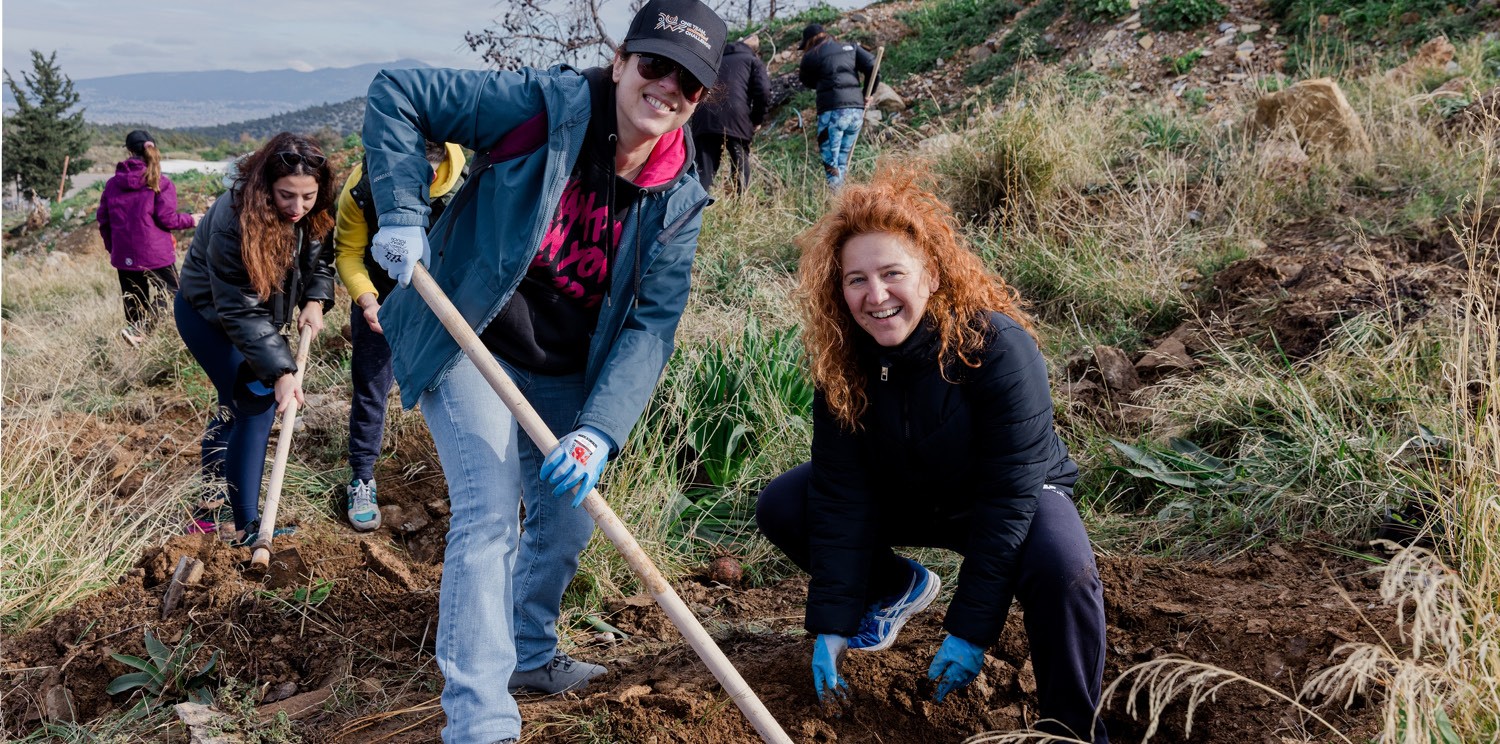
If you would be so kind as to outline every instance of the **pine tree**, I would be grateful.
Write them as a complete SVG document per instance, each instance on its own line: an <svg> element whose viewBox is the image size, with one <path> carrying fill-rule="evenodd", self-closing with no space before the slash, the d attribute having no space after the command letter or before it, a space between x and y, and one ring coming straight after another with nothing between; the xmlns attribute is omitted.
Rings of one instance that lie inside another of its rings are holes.
<svg viewBox="0 0 1500 744"><path fill-rule="evenodd" d="M4 79L16 99L17 111L5 120L3 131L3 177L7 180L18 176L24 195L51 194L59 185L65 158L69 158L68 173L80 172L92 164L82 158L89 146L89 137L81 108L70 114L80 100L71 80L62 73L55 60L56 52L47 57L37 50L31 50L33 69L31 74L22 73L26 91L5 70Z"/></svg>

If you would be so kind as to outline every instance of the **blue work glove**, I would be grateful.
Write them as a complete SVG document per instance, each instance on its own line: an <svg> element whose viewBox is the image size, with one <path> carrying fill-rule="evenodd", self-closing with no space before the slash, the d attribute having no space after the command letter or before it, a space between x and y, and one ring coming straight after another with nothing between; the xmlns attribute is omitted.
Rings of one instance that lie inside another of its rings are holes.
<svg viewBox="0 0 1500 744"><path fill-rule="evenodd" d="M847 648L847 640L844 636L829 634L821 634L816 638L812 660L812 669L815 687L820 702L827 702L829 694L840 700L848 698L848 687L838 671L839 664Z"/></svg>
<svg viewBox="0 0 1500 744"><path fill-rule="evenodd" d="M547 455L540 469L540 480L553 486L552 496L559 496L576 487L576 491L571 505L576 508L597 484L607 462L613 443L609 437L595 427L584 426L560 440L557 446Z"/></svg>
<svg viewBox="0 0 1500 744"><path fill-rule="evenodd" d="M429 258L430 250L425 230L419 226L386 226L378 229L371 243L370 252L379 266L386 270L390 277L404 287L409 285L417 262L421 261L425 264Z"/></svg>
<svg viewBox="0 0 1500 744"><path fill-rule="evenodd" d="M941 645L929 669L929 678L938 682L938 689L933 699L940 704L949 693L962 689L975 680L982 668L984 659L984 649L956 636L948 635Z"/></svg>

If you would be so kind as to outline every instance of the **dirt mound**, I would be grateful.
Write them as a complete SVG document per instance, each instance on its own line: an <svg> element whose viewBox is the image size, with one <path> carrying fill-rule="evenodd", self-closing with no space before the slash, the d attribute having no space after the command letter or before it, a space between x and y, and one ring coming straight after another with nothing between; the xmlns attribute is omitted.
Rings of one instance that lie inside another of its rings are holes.
<svg viewBox="0 0 1500 744"><path fill-rule="evenodd" d="M119 709L130 701L103 692L111 679L129 670L109 657L114 652L142 655L145 628L172 645L186 638L223 651L221 672L268 689L307 691L356 685L369 703L413 712L377 718L323 711L299 724L309 742L432 741L443 723L431 698L441 682L432 661L440 566L412 557L388 533L366 536L300 535L278 540L278 549L297 547L309 570L304 580L274 591L244 572L247 554L206 535L176 537L146 555L120 583L32 632L6 640L4 716L10 735L37 727L43 699L64 688L81 720ZM1100 557L1109 620L1107 682L1134 663L1176 653L1242 673L1289 694L1327 663L1335 646L1352 639L1378 640L1359 612L1379 605L1370 564L1305 546L1275 547L1218 565ZM1036 718L1035 678L1030 665L1020 607L975 685L939 706L925 669L943 636L940 611L926 612L909 624L895 648L878 654L850 654L844 670L852 689L852 702L837 708L820 706L811 689L810 646L801 628L805 578L742 590L698 579L679 583L679 592L780 723L798 742L957 741L980 731L1017 728ZM650 598L632 597L610 601L604 620L631 636L624 642L601 643L588 629L573 634L579 656L607 664L611 671L582 694L522 700L529 741L748 742L759 738ZM1196 713L1192 741L1237 743L1294 728L1281 705L1249 686L1230 686ZM204 561L204 578L186 591L182 610L163 621L159 612L165 583L181 554ZM1117 741L1138 740L1144 726L1123 716L1124 697L1117 697L1104 715ZM1348 732L1374 731L1374 711L1325 712ZM397 560L407 577L393 581L371 559L371 548ZM1168 714L1162 740L1186 740L1180 706ZM1370 610L1366 618L1394 643L1387 612ZM306 589L331 581L326 600L308 599Z"/></svg>
<svg viewBox="0 0 1500 744"><path fill-rule="evenodd" d="M1459 256L1441 246L1425 244L1406 245L1390 239L1374 239L1367 243L1347 237L1325 240L1290 236L1276 242L1265 253L1235 262L1213 276L1211 305L1234 335L1251 336L1268 349L1278 348L1292 358L1303 358L1315 353L1333 330L1357 314L1376 312L1392 313L1398 322L1418 320L1439 304L1459 296L1467 280Z"/></svg>

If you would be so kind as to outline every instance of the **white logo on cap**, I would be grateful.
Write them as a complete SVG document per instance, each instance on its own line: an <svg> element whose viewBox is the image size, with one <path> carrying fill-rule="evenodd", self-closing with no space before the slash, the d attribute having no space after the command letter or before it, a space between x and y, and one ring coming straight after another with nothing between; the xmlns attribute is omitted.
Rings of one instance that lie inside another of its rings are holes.
<svg viewBox="0 0 1500 744"><path fill-rule="evenodd" d="M705 30L689 21L681 19L677 16L659 12L659 18L655 28L678 32L683 34L702 44L705 48L712 49Z"/></svg>

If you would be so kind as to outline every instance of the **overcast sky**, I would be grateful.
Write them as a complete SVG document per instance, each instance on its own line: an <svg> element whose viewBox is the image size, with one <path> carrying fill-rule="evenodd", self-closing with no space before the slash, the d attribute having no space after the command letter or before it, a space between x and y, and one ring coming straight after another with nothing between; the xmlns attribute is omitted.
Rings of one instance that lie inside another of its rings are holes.
<svg viewBox="0 0 1500 744"><path fill-rule="evenodd" d="M3 67L19 80L21 72L30 70L30 49L56 53L60 69L73 80L140 72L220 70L316 69L413 58L436 66L482 67L479 57L464 45L464 32L488 27L503 10L491 0L82 0L12 0L3 4ZM610 0L611 31L622 36L628 22L629 0Z"/></svg>

